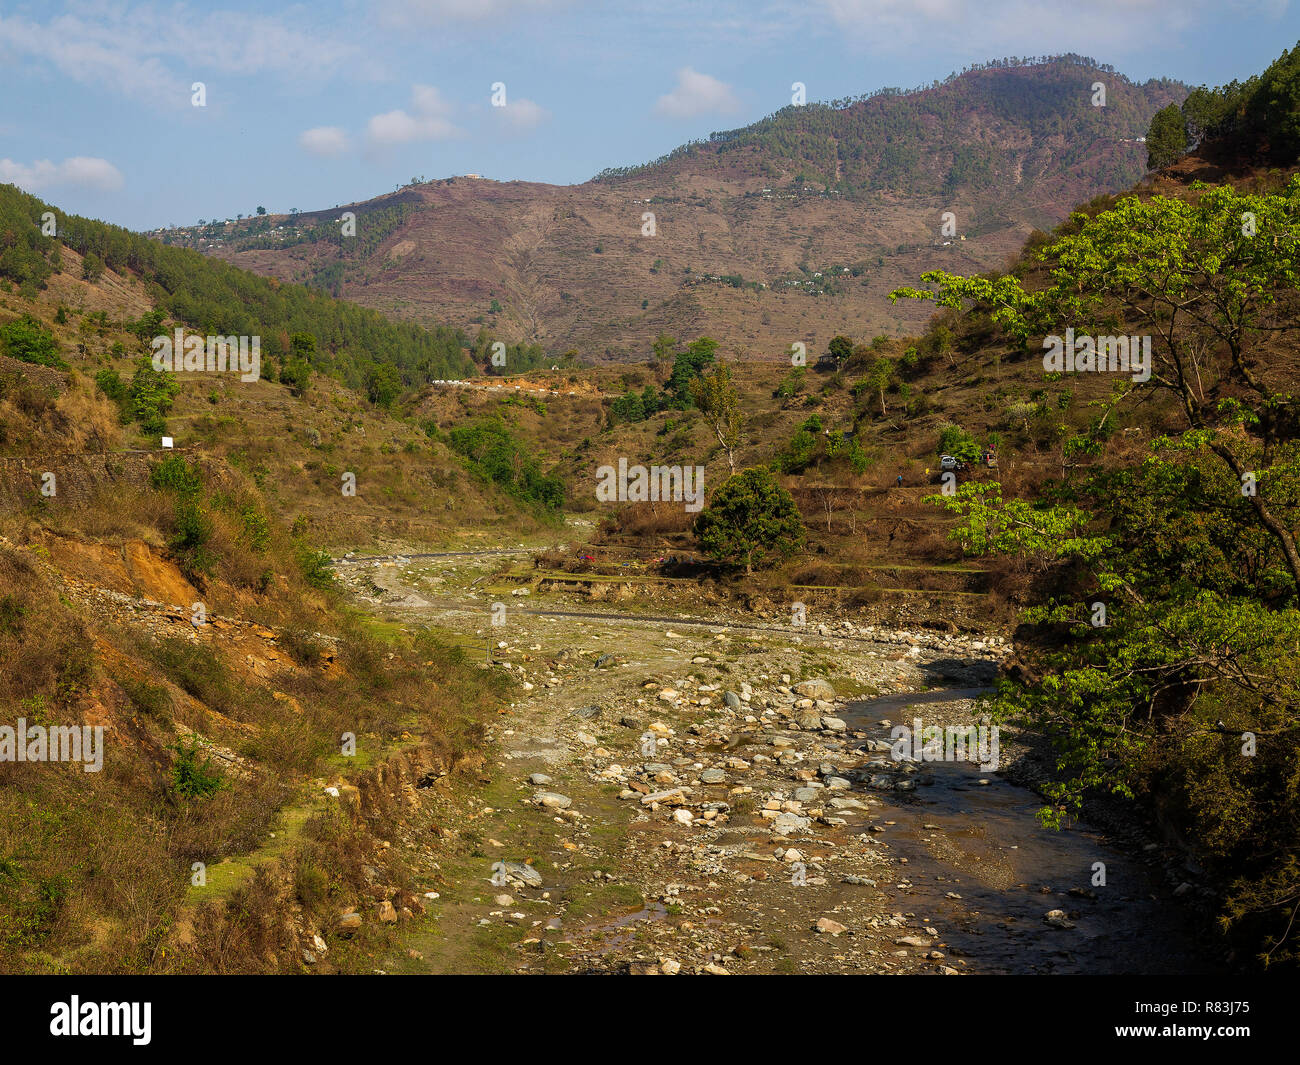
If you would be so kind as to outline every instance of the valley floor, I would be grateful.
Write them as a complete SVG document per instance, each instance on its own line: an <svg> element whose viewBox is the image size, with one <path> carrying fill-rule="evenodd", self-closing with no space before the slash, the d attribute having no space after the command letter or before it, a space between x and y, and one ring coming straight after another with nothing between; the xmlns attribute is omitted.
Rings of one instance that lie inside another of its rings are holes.
<svg viewBox="0 0 1300 1065"><path fill-rule="evenodd" d="M390 956L374 960L381 972L878 973L1152 973L1214 971L1195 946L1190 916L1173 896L1157 849L1114 845L1081 824L1056 832L1037 824L1038 797L1004 775L1028 748L1003 725L998 771L963 762L894 762L887 749L891 725L980 724L973 695L989 683L1006 648L1004 640L885 630L811 618L805 630L764 626L749 617L640 618L633 610L537 596L492 585L501 558L450 557L344 561L336 570L365 610L399 626L430 625L516 677L516 700L491 728L487 764L468 786L447 779L418 793L441 844L428 871L427 914L402 926Z"/></svg>

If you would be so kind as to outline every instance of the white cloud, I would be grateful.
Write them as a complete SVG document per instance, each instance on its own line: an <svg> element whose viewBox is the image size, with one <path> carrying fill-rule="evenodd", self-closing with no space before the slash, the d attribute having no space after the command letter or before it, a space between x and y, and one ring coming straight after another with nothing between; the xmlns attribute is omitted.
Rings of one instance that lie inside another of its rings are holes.
<svg viewBox="0 0 1300 1065"><path fill-rule="evenodd" d="M298 138L299 147L310 154L322 157L337 157L346 153L350 146L346 132L341 127L322 126L303 131Z"/></svg>
<svg viewBox="0 0 1300 1065"><path fill-rule="evenodd" d="M383 0L379 7L381 21L389 26L438 25L454 22L482 22L490 19L498 22L512 17L566 6L569 0Z"/></svg>
<svg viewBox="0 0 1300 1065"><path fill-rule="evenodd" d="M1160 40L1189 29L1219 12L1222 5L1208 0L1184 0L1176 5L1163 0L819 0L837 28L874 53L896 52L900 47L957 50L965 54L996 55L1096 51L1101 61L1117 53L1149 48L1152 40ZM1275 19L1287 8L1284 0L1239 0L1238 6Z"/></svg>
<svg viewBox="0 0 1300 1065"><path fill-rule="evenodd" d="M71 11L39 21L22 15L0 16L0 54L40 65L49 64L70 80L164 106L187 107L195 71L214 70L239 75L270 73L293 79L328 77L342 69L371 71L355 42L306 30L300 20L235 11L199 11L180 3L164 7L147 4L132 6L109 3L78 5Z"/></svg>
<svg viewBox="0 0 1300 1065"><path fill-rule="evenodd" d="M738 111L740 107L739 101L729 85L711 76L686 67L678 71L678 81L673 90L658 99L655 109L658 114L674 118L689 118L708 113L730 113Z"/></svg>
<svg viewBox="0 0 1300 1065"><path fill-rule="evenodd" d="M550 118L551 113L533 101L525 98L513 98L503 107L492 107L493 112L517 131L523 131L535 128Z"/></svg>
<svg viewBox="0 0 1300 1065"><path fill-rule="evenodd" d="M66 158L60 164L47 160L39 160L30 164L22 164L7 158L0 159L0 183L11 183L30 193L58 186L70 186L107 191L119 189L123 184L123 177L116 167L104 158L77 156Z"/></svg>
<svg viewBox="0 0 1300 1065"><path fill-rule="evenodd" d="M444 139L459 135L460 131L450 120L452 108L435 87L414 84L412 88L412 108L410 112L400 109L373 116L367 124L367 139L373 145L383 146Z"/></svg>

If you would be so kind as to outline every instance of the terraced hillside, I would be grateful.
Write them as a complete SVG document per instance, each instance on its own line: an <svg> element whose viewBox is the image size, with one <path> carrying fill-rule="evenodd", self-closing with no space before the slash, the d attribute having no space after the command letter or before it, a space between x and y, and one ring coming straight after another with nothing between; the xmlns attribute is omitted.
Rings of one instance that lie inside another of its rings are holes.
<svg viewBox="0 0 1300 1065"><path fill-rule="evenodd" d="M649 165L613 170L579 186L559 186L458 177L414 185L363 203L289 216L270 216L156 233L269 276L320 284L359 303L426 324L446 320L471 331L481 326L507 341L537 343L554 356L572 350L587 358L625 360L647 353L656 335L720 337L728 354L746 358L779 360L797 340L819 354L833 335L869 336L915 329L925 318L913 305L890 306L886 294L930 267L972 272L1003 266L1033 229L1053 226L1075 204L1132 185L1146 170L1144 135L1153 113L1186 95L1183 85L1169 81L1132 82L1079 56L1024 65L992 65L908 94L886 93L855 101L787 108L762 122L691 145ZM342 236L344 210L356 215L356 236ZM1105 106L1093 106L1098 82L1106 87Z"/></svg>

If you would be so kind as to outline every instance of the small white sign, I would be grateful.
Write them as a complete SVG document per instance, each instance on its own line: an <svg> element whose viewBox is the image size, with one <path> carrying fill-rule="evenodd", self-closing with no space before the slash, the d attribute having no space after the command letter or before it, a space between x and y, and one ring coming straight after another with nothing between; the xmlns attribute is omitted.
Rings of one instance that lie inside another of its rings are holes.
<svg viewBox="0 0 1300 1065"><path fill-rule="evenodd" d="M173 438L168 436L163 436L161 439L161 447L164 449L172 449L174 445Z"/></svg>

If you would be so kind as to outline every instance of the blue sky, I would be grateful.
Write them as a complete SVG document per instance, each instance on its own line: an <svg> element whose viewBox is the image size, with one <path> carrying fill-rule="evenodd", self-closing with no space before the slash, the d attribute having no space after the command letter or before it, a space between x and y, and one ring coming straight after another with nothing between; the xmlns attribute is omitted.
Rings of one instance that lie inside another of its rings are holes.
<svg viewBox="0 0 1300 1065"><path fill-rule="evenodd" d="M601 3L596 0L324 0L307 4L100 1L29 3L0 0L0 177L67 209L137 229L268 210L313 209L373 197L411 179L475 172L497 179L579 183L606 166L646 162L685 141L751 122L789 103L791 82L805 82L809 101L856 95L886 85L910 87L993 57L1075 52L1093 56L1137 80L1161 76L1214 85L1256 73L1300 37L1300 14L1291 0L664 0ZM192 106L194 82L206 87L206 107ZM505 107L492 106L493 84L504 83Z"/></svg>

